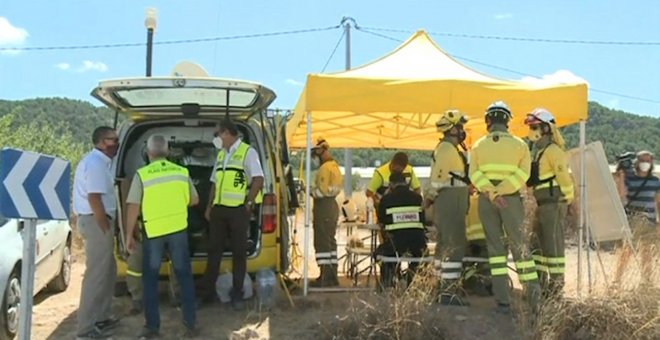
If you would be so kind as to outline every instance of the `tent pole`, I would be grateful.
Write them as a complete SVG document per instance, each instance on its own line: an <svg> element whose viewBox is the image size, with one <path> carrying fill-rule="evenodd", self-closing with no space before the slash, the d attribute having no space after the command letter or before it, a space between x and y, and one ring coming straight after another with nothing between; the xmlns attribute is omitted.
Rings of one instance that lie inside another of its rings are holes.
<svg viewBox="0 0 660 340"><path fill-rule="evenodd" d="M303 256L304 260L303 273L303 295L308 296L308 284L309 240L311 213L310 209L311 201L310 189L311 173L311 112L307 112L307 143L305 156L306 160L305 187L305 217L304 240L304 252Z"/></svg>
<svg viewBox="0 0 660 340"><path fill-rule="evenodd" d="M344 178L344 193L345 199L350 199L352 196L352 149L349 148L345 149L344 162L344 167L345 171ZM342 18L342 23L344 27L345 35L345 70L351 70L351 22L355 23L355 19L348 17Z"/></svg>
<svg viewBox="0 0 660 340"><path fill-rule="evenodd" d="M579 136L580 168L580 190L578 234L577 275L577 298L581 297L582 266L582 260L583 234L586 223L585 224L586 212L586 187L585 183L586 177L586 157L585 153L586 145L586 122L582 120L580 121Z"/></svg>

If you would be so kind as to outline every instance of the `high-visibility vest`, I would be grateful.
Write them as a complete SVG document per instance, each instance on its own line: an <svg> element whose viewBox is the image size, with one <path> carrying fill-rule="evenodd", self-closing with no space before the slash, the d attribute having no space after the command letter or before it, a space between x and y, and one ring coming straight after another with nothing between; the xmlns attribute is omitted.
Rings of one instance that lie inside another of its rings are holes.
<svg viewBox="0 0 660 340"><path fill-rule="evenodd" d="M403 206L399 207L392 207L386 209L386 215L391 216L392 223L385 225L385 231L392 231L404 229L423 229L424 227L420 217L422 210L421 206Z"/></svg>
<svg viewBox="0 0 660 340"><path fill-rule="evenodd" d="M241 141L239 146L227 162L226 167L224 163L227 153L224 148L219 151L216 164L216 190L215 194L214 205L220 205L228 207L237 207L244 204L249 190L248 182L245 171L245 160L249 149L249 145ZM260 191L258 195L255 199L255 203L261 203L262 199L262 195Z"/></svg>
<svg viewBox="0 0 660 340"><path fill-rule="evenodd" d="M187 228L188 222L188 206L190 202L190 178L187 169L165 160L158 160L139 169L137 173L142 183L143 189L143 196L141 204L143 227L148 238L152 238L166 235L181 231Z"/></svg>
<svg viewBox="0 0 660 340"><path fill-rule="evenodd" d="M389 188L389 180L391 173L390 166L391 162L389 162L376 169L375 172L382 179L381 186L377 188L375 193L377 196L382 198L385 194ZM407 165L402 172L408 184L413 190L413 184L414 186L413 179L414 175L412 166Z"/></svg>

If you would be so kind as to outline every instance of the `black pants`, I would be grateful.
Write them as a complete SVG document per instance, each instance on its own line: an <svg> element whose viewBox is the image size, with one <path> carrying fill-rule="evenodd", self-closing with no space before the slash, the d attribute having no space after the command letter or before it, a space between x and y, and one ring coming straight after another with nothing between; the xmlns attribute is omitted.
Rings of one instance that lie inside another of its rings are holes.
<svg viewBox="0 0 660 340"><path fill-rule="evenodd" d="M212 207L209 226L209 244L207 266L201 283L200 292L203 298L207 298L215 296L215 285L218 275L223 253L229 246L232 251L233 269L232 273L233 279L232 299L240 299L244 295L242 290L247 267L247 246L250 217L245 206L233 207L216 206Z"/></svg>
<svg viewBox="0 0 660 340"><path fill-rule="evenodd" d="M386 238L377 248L375 254L378 260L379 255L390 257L398 256L401 257L405 256L418 258L423 257L427 250L426 237L423 229L403 229L386 233ZM392 287L395 274L398 266L397 263L381 263L381 284L385 287ZM420 262L411 262L408 265L407 280L410 284Z"/></svg>

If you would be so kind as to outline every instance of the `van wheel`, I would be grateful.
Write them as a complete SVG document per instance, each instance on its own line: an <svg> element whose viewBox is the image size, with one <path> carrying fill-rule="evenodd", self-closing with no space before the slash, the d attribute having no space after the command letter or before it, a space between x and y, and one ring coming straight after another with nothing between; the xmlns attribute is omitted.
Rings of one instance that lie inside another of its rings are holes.
<svg viewBox="0 0 660 340"><path fill-rule="evenodd" d="M70 241L67 241L63 251L63 256L60 271L58 275L55 279L49 283L48 288L51 291L59 293L59 292L63 292L68 288L70 281L71 275L71 271L72 259L71 252Z"/></svg>
<svg viewBox="0 0 660 340"><path fill-rule="evenodd" d="M16 267L9 277L5 290L3 293L0 314L0 339L14 339L18 330L19 324L20 307L21 287L19 272L20 268Z"/></svg>

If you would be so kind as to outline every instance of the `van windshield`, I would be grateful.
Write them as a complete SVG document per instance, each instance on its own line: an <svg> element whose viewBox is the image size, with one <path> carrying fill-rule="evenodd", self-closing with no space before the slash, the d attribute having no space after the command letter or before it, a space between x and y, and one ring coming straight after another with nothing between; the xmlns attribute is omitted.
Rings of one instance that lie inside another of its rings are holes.
<svg viewBox="0 0 660 340"><path fill-rule="evenodd" d="M116 97L131 107L137 108L142 107L177 107L184 103L195 103L201 106L212 107L223 107L227 106L227 89L207 88L195 88L191 87L181 88L144 88L120 90L115 93ZM230 107L246 108L252 106L257 99L257 95L256 91L231 89L229 92L229 103Z"/></svg>

